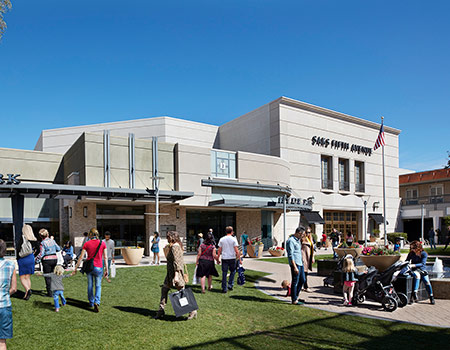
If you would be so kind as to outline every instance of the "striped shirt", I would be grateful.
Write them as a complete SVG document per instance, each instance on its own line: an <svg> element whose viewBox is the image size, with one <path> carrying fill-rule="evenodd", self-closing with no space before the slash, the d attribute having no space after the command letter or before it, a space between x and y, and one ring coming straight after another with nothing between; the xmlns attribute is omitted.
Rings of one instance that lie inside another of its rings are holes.
<svg viewBox="0 0 450 350"><path fill-rule="evenodd" d="M8 307L11 306L10 295L9 293L11 280L13 272L14 272L15 266L14 262L9 260L5 260L4 258L0 258L0 308Z"/></svg>

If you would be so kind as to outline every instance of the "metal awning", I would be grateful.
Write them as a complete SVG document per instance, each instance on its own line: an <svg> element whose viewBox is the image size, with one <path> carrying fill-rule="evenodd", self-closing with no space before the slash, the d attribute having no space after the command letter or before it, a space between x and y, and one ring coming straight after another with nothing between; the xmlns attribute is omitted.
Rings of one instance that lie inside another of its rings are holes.
<svg viewBox="0 0 450 350"><path fill-rule="evenodd" d="M373 214L368 213L369 217L373 219L376 223L377 224L382 224L384 221L383 215L382 214L378 214L372 213Z"/></svg>
<svg viewBox="0 0 450 350"><path fill-rule="evenodd" d="M220 199L221 200L210 201L208 205L216 207L241 208L265 209L276 210L283 210L283 205L272 201L266 201L244 200ZM297 211L310 210L310 207L308 205L298 204L287 204L286 207L287 211Z"/></svg>
<svg viewBox="0 0 450 350"><path fill-rule="evenodd" d="M13 185L0 185L0 198L6 198L14 196L16 194L20 194L27 198L71 199L74 200L94 199L117 200L143 200L154 201L156 191L152 189L135 189L123 188L97 187L74 185L35 183L23 183ZM194 196L194 192L170 191L159 190L159 201L173 202Z"/></svg>
<svg viewBox="0 0 450 350"><path fill-rule="evenodd" d="M325 222L324 220L319 213L320 212L314 211L301 211L301 214L309 224L325 224Z"/></svg>
<svg viewBox="0 0 450 350"><path fill-rule="evenodd" d="M291 196L291 189L280 185L268 185L257 183L246 183L235 181L229 180L207 179L201 179L201 185L207 187L213 187L228 188L242 190L255 190L275 193L281 195L286 195Z"/></svg>

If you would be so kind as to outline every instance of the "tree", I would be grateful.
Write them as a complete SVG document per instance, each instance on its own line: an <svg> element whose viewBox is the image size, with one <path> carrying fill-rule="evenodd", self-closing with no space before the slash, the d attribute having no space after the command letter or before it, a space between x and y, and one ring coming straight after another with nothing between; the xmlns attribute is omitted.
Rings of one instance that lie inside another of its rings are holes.
<svg viewBox="0 0 450 350"><path fill-rule="evenodd" d="M448 158L447 165L445 165L445 167L443 168L448 169L450 168L450 152L448 151L447 150Z"/></svg>
<svg viewBox="0 0 450 350"><path fill-rule="evenodd" d="M3 16L5 13L11 9L12 5L10 0L0 0L0 41L5 31L7 26L5 20L4 22Z"/></svg>

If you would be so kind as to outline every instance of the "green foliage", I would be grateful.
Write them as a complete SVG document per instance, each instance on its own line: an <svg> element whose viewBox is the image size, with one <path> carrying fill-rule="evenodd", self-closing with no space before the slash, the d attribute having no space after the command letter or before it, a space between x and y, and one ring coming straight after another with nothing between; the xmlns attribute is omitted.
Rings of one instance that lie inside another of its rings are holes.
<svg viewBox="0 0 450 350"><path fill-rule="evenodd" d="M447 216L443 218L443 220L446 226L450 226L450 216Z"/></svg>
<svg viewBox="0 0 450 350"><path fill-rule="evenodd" d="M447 152L447 156L448 158L447 163L444 167L445 169L449 169L450 167L450 153L448 150Z"/></svg>
<svg viewBox="0 0 450 350"><path fill-rule="evenodd" d="M7 27L6 23L3 18L4 13L5 13L11 9L12 5L10 1L11 0L0 0L0 41L3 35L3 34Z"/></svg>
<svg viewBox="0 0 450 350"><path fill-rule="evenodd" d="M406 241L407 239L407 233L401 232L395 232L393 233L388 233L387 236L388 241L395 244L397 238L403 237Z"/></svg>
<svg viewBox="0 0 450 350"><path fill-rule="evenodd" d="M373 228L372 233L373 236L378 238L380 235L380 230L378 229L374 229Z"/></svg>

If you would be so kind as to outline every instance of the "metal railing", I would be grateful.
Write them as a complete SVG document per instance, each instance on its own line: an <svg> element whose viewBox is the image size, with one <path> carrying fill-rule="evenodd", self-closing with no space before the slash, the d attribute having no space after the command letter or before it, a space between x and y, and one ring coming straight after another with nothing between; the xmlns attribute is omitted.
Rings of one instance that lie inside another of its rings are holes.
<svg viewBox="0 0 450 350"><path fill-rule="evenodd" d="M365 187L364 183L355 183L355 191L358 192L364 193L365 191Z"/></svg>
<svg viewBox="0 0 450 350"><path fill-rule="evenodd" d="M439 204L450 203L450 194L443 194L445 195L433 196L429 196L413 198L403 198L401 202L402 202L402 206L419 205L425 204L423 205L432 204L437 205Z"/></svg>
<svg viewBox="0 0 450 350"><path fill-rule="evenodd" d="M339 184L339 190L342 191L349 191L349 182L347 181L340 181Z"/></svg>
<svg viewBox="0 0 450 350"><path fill-rule="evenodd" d="M333 188L333 181L331 180L326 179L322 179L322 189L328 189L332 190Z"/></svg>

